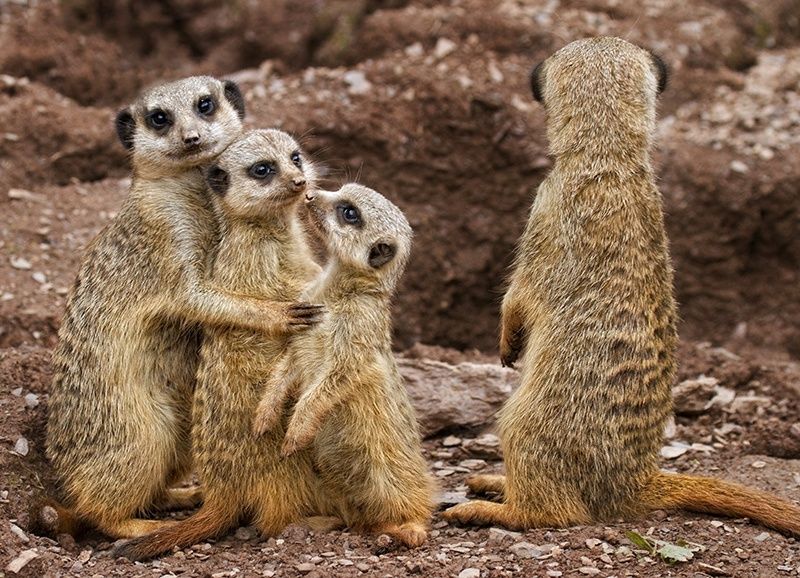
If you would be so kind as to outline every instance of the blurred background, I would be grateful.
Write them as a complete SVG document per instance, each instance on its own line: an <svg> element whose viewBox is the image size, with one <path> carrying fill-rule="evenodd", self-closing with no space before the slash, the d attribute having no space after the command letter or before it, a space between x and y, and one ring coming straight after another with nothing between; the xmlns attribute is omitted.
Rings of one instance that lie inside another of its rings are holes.
<svg viewBox="0 0 800 578"><path fill-rule="evenodd" d="M494 354L503 281L537 186L549 169L543 110L530 97L527 74L536 63L571 40L594 35L618 35L660 53L672 69L670 84L661 102L656 159L676 271L682 338L787 361L800 355L800 0L572 0L390 0L323 1L75 0L29 2L0 0L0 347L51 343L84 246L119 207L129 185L127 159L112 130L113 114L149 83L203 72L239 80L246 95L249 126L278 126L301 137L308 151L325 166L329 187L354 178L386 194L405 210L416 232L416 246L396 307L396 345L400 350L418 342Z"/></svg>

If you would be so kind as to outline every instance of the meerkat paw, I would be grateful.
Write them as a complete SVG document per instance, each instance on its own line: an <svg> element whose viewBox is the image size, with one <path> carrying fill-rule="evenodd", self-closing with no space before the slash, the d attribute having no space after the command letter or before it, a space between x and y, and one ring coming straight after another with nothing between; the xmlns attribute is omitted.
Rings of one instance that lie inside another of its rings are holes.
<svg viewBox="0 0 800 578"><path fill-rule="evenodd" d="M291 425L289 429L286 433L281 449L281 457L286 458L310 446L314 439L316 433L312 430L308 429L300 431L298 428L291 428Z"/></svg>
<svg viewBox="0 0 800 578"><path fill-rule="evenodd" d="M386 534L399 543L409 548L415 548L421 546L427 539L427 529L425 525L417 522L407 522L402 524L387 524L376 529L376 533Z"/></svg>
<svg viewBox="0 0 800 578"><path fill-rule="evenodd" d="M508 505L500 503L479 500L475 500L457 505L446 510L441 515L447 522L465 525L495 525L502 526L509 529L519 529L520 525L511 511Z"/></svg>
<svg viewBox="0 0 800 578"><path fill-rule="evenodd" d="M504 493L506 484L506 476L498 474L480 474L469 477L466 481L467 485L472 492L477 494L496 493Z"/></svg>
<svg viewBox="0 0 800 578"><path fill-rule="evenodd" d="M302 302L290 304L286 311L287 323L289 330L301 330L309 328L317 324L322 320L324 313L324 307L321 305Z"/></svg>
<svg viewBox="0 0 800 578"><path fill-rule="evenodd" d="M500 356L502 366L512 368L517 360L522 349L520 340L518 336L509 336L504 333L501 338L500 343Z"/></svg>
<svg viewBox="0 0 800 578"><path fill-rule="evenodd" d="M257 408L253 424L253 436L258 437L277 427L280 422L282 411L282 404L276 403L271 399L266 398L261 400Z"/></svg>
<svg viewBox="0 0 800 578"><path fill-rule="evenodd" d="M198 485L182 488L168 488L161 499L156 505L157 509L162 511L192 509L202 504L203 498L203 492L202 487Z"/></svg>

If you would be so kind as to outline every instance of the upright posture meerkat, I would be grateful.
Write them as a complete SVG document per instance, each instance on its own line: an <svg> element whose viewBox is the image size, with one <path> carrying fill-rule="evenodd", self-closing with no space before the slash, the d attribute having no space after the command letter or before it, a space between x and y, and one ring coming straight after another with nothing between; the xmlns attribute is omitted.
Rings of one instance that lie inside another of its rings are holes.
<svg viewBox="0 0 800 578"><path fill-rule="evenodd" d="M257 432L274 432L281 419L284 398L295 390L301 392L287 429L281 455L289 456L313 443L313 461L320 480L322 513L340 518L353 529L386 533L410 547L419 546L427 537L426 529L433 509L433 485L421 452L417 421L391 351L390 302L410 252L412 231L402 212L376 191L350 183L334 193L322 191L306 194L311 219L328 247L329 260L324 271L303 296L322 303L328 313L322 323L303 335L295 336L268 384L254 425Z"/></svg>
<svg viewBox="0 0 800 578"><path fill-rule="evenodd" d="M132 559L150 558L176 547L184 547L225 531L248 515L265 535L275 535L290 523L313 513L313 469L307 452L281 461L279 453L284 431L280 422L269 435L256 440L252 433L253 416L267 380L286 345L286 339L251 330L228 327L209 327L204 333L193 411L192 439L194 444L196 470L204 489L204 502L199 511L185 520L119 546L114 554ZM213 282L226 290L263 299L293 301L321 269L313 260L297 218L297 205L304 191L315 184L314 164L305 159L294 139L278 130L250 131L231 144L206 174L221 218L222 236L212 271Z"/></svg>
<svg viewBox="0 0 800 578"><path fill-rule="evenodd" d="M66 494L68 510L56 505L33 512L33 525L52 532L74 531L76 521L88 522L114 538L138 536L157 527L160 522L138 519L134 516L157 505L184 506L197 503L199 491L170 489L191 468L190 412L201 339L201 326L240 326L267 333L286 333L294 323L303 326L314 321L316 308L264 301L219 289L206 279L207 262L218 237L216 221L200 167L216 158L239 134L245 106L237 85L207 77L194 77L154 87L117 115L118 136L132 154L133 178L130 193L116 218L106 226L88 248L70 296L53 358L54 377L49 404L47 453Z"/></svg>
<svg viewBox="0 0 800 578"><path fill-rule="evenodd" d="M533 94L545 104L554 169L540 186L518 249L516 264L502 307L501 358L509 366L522 353L521 384L502 409L498 422L504 450L507 476L478 476L469 483L474 491L502 491L504 502L472 501L445 511L446 520L520 528L576 525L642 515L650 510L677 508L752 519L780 531L800 535L800 508L769 494L711 478L665 473L657 468L664 424L671 412L671 385L675 369L676 329L671 270L661 204L649 156L655 122L656 97L665 84L665 66L649 52L619 39L603 37L572 42L535 69L532 79Z"/></svg>

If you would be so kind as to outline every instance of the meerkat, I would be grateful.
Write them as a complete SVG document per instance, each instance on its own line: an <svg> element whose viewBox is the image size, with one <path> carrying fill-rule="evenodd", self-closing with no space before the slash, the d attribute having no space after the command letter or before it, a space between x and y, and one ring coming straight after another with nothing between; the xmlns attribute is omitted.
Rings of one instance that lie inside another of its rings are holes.
<svg viewBox="0 0 800 578"><path fill-rule="evenodd" d="M673 278L659 194L649 156L655 125L657 95L666 84L666 66L649 52L618 38L601 37L573 42L535 68L531 83L534 96L544 104L554 168L540 186L518 248L515 266L502 306L501 361L509 366L521 355L521 384L503 407L498 418L507 476L477 476L468 482L473 492L501 492L502 502L472 501L452 507L442 515L451 522L501 525L508 528L559 527L638 517L653 509L682 509L750 519L787 534L800 535L800 508L770 494L712 478L662 472L657 467L664 425L672 411L671 388L676 366L676 307L673 297Z"/></svg>
<svg viewBox="0 0 800 578"><path fill-rule="evenodd" d="M253 419L264 385L287 344L287 337L234 327L212 327L205 329L194 399L192 436L196 470L204 489L203 506L191 517L119 546L114 554L134 560L151 558L177 547L185 547L226 531L247 515L266 536L277 535L286 526L313 513L314 475L308 452L281 461L279 453L284 431L281 422L268 435L256 440L252 434ZM296 210L305 190L315 187L316 173L313 163L304 156L295 140L286 133L276 130L249 131L230 145L206 173L223 232L211 273L212 282L228 291L275 301L294 301L319 271L303 233Z"/></svg>
<svg viewBox="0 0 800 578"><path fill-rule="evenodd" d="M254 423L255 433L274 432L281 419L285 398L300 394L287 428L281 456L289 457L313 444L313 460L320 483L319 503L325 504L323 514L338 518L353 529L390 535L405 546L416 547L424 542L433 508L433 485L421 452L421 441L414 412L391 350L390 302L410 252L412 231L402 212L379 193L357 184L347 184L336 192L318 191L305 194L311 222L327 246L328 261L322 274L310 285L303 297L321 303L328 313L321 323L304 334L293 337L288 348L269 380Z"/></svg>
<svg viewBox="0 0 800 578"><path fill-rule="evenodd" d="M116 126L120 140L130 151L133 170L131 190L118 215L99 233L87 250L70 295L53 358L54 376L49 403L47 454L64 489L66 508L52 501L32 513L32 527L45 532L75 531L81 523L93 525L114 539L138 536L161 526L162 522L135 517L158 507L185 507L194 505L202 498L198 488L172 489L191 469L190 413L202 332L204 326L236 326L271 334L283 334L315 322L319 309L301 304L269 302L218 288L205 275L218 237L217 224L201 168L217 157L241 132L245 104L236 84L207 77L192 77L151 88L116 116Z"/></svg>

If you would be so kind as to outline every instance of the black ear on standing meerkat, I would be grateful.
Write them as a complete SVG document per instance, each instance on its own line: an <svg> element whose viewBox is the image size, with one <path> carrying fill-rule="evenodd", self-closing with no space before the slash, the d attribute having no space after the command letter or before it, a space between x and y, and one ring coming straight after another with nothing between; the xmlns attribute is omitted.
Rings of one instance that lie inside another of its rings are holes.
<svg viewBox="0 0 800 578"><path fill-rule="evenodd" d="M136 125L134 118L129 109L126 108L119 111L115 119L115 127L118 138L127 150L132 150L134 143L134 136Z"/></svg>
<svg viewBox="0 0 800 578"><path fill-rule="evenodd" d="M245 105L244 98L238 84L230 80L224 81L224 94L226 98L237 112L240 119L243 119L245 115Z"/></svg>
<svg viewBox="0 0 800 578"><path fill-rule="evenodd" d="M223 169L217 165L212 165L206 172L205 179L210 189L217 194L224 195L228 188L230 181L229 174Z"/></svg>

